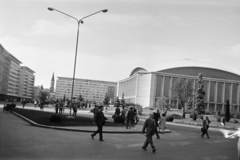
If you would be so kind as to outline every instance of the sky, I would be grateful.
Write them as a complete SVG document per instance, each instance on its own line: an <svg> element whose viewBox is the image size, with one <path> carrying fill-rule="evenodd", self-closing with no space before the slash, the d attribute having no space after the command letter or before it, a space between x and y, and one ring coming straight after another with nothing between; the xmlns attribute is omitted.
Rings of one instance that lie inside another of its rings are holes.
<svg viewBox="0 0 240 160"><path fill-rule="evenodd" d="M35 86L43 85L44 88L49 88L53 72L56 80L59 77L73 77L74 61L75 57L77 33L77 21L67 16L56 11L50 11L46 8L51 7L79 19L96 12L105 9L109 11L105 13L101 12L84 19L84 23L80 25L76 69L76 78L110 81L116 82L128 78L133 68L145 66L146 70L148 66L174 61L185 59L190 59L224 67L240 75L240 0L0 0L0 44L10 53L22 62L21 66L26 66L35 71Z"/></svg>

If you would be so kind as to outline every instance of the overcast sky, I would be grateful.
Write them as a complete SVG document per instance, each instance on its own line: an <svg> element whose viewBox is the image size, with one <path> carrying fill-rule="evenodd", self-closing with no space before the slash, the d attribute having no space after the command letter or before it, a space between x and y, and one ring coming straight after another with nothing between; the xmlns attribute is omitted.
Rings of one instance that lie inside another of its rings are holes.
<svg viewBox="0 0 240 160"><path fill-rule="evenodd" d="M46 10L49 6L66 13L79 19L83 17L103 9L108 9L108 13L100 13L87 18L80 28L76 74L76 78L112 81L118 81L127 78L133 69L137 67L146 66L174 59L189 59L201 61L215 65L222 66L240 74L240 0L0 0L0 42L6 50L12 54L21 61L23 66L27 66L36 72L36 76L35 85L42 85L47 89L50 85L50 81L54 71L55 77L73 77L73 71L77 32L77 22L74 20L58 12Z"/></svg>

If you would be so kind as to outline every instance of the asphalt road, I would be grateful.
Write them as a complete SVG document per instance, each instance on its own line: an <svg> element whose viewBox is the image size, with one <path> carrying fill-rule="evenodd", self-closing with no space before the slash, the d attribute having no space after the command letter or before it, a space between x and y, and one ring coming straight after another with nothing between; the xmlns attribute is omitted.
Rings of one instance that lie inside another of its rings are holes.
<svg viewBox="0 0 240 160"><path fill-rule="evenodd" d="M166 126L173 132L161 135L161 139L159 140L154 139L154 145L156 146L157 152L152 154L150 147L147 151L143 151L141 148L145 138L142 134L103 134L105 142L100 142L97 135L94 140L92 140L89 133L65 131L42 128L32 126L27 122L16 116L10 113L3 112L0 108L0 160L52 160L56 159L61 160L73 159L84 160L95 160L134 159L141 160L151 158L151 160L155 159L168 160L232 160L237 159L237 139L224 139L221 133L217 131L209 131L210 139L200 137L200 129L170 125Z"/></svg>

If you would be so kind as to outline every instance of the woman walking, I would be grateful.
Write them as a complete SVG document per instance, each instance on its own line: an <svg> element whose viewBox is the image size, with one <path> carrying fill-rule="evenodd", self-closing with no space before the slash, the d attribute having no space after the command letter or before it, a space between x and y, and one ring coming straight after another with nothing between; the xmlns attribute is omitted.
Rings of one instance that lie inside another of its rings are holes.
<svg viewBox="0 0 240 160"><path fill-rule="evenodd" d="M166 127L166 113L163 113L160 119L159 124L159 132L161 128L162 130L162 134L164 134L164 131Z"/></svg>

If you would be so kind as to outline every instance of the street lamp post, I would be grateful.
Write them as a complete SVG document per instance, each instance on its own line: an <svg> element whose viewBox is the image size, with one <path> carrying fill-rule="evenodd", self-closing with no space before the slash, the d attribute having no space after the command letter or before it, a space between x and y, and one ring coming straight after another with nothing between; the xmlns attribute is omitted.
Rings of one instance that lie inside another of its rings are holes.
<svg viewBox="0 0 240 160"><path fill-rule="evenodd" d="M53 8L49 7L48 10L51 11L56 11L63 14L76 20L78 24L77 36L76 45L75 56L74 65L73 78L72 85L71 98L70 113L71 116L71 108L73 100L73 95L74 85L75 77L76 63L77 55L78 45L78 41L79 33L80 23L84 24L83 23L83 19L87 18L98 13L102 12L106 12L108 11L107 9L101 10L97 12L93 13L78 20L78 19L74 17L63 12Z"/></svg>

